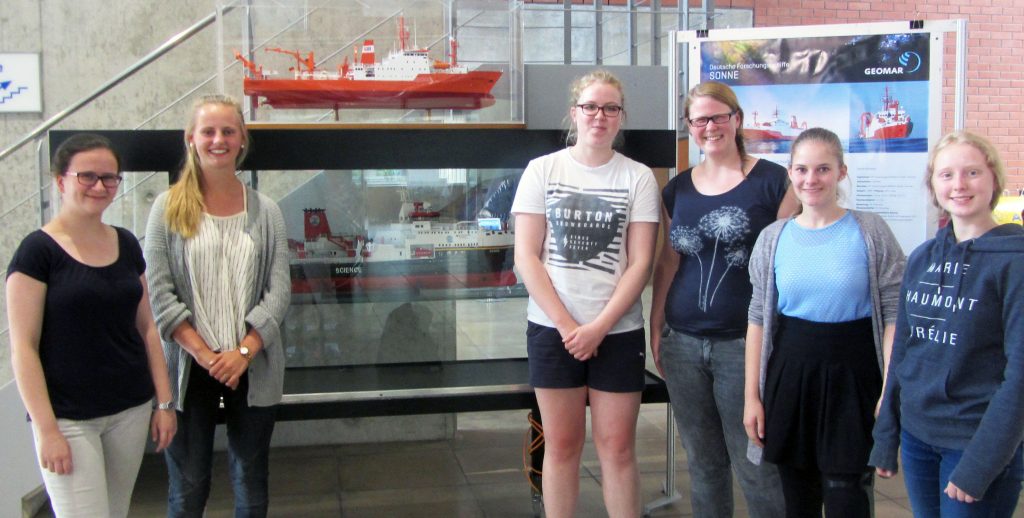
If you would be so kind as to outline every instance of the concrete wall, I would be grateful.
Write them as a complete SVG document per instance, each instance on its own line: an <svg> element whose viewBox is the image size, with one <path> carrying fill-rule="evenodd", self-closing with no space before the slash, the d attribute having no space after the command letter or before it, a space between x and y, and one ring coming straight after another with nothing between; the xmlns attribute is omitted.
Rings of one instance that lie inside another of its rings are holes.
<svg viewBox="0 0 1024 518"><path fill-rule="evenodd" d="M65 0L5 0L0 19L0 52L29 52L42 54L43 114L0 114L0 146L7 147L47 119L86 95L178 32L215 9L212 0L178 0L174 2L135 2L127 0L70 2ZM88 107L74 114L58 127L64 129L92 128L105 129L134 127L213 72L215 31L208 30L130 80L120 85ZM29 144L0 164L0 214L10 212L0 220L0 262L5 268L22 237L40 224L39 208L36 195L40 184L35 144ZM180 128L188 105L187 101L183 106L173 109L147 126L151 128ZM6 331L0 335L0 384L11 380L8 337ZM131 227L133 218L143 224L145 218L123 217L116 210L110 214L121 224ZM7 329L5 295L0 295L0 330ZM122 193L134 189L135 179L128 179L122 188Z"/></svg>
<svg viewBox="0 0 1024 518"><path fill-rule="evenodd" d="M73 104L191 24L214 12L216 0L178 0L171 2L32 0L5 0L0 19L0 51L41 53L44 104L43 114L0 114L0 146L7 147L51 116ZM183 127L194 97L218 90L218 80L211 81L190 95L186 93L215 76L220 66L233 64L232 52L243 49L243 10L237 9L225 15L223 48L219 48L216 26L208 28L61 123L55 129L133 129L167 106L171 108L144 125L145 129ZM318 49L318 59L324 57L322 50L339 48L367 28L398 11L398 1L333 4L334 8L317 10L314 17L302 18L308 2L288 0L268 3L252 17L257 42L277 34L273 44L295 49ZM49 178L39 179L36 146L31 143L1 163L0 202L0 218L0 264L6 266L22 237L40 225L39 192L49 195ZM118 193L124 196L104 214L109 223L125 226L142 237L151 202L168 185L165 174L130 173ZM443 24L441 4L431 0L405 1L404 15L416 41L435 39ZM295 188L299 174L279 175L263 171L259 188L274 198L280 198ZM0 293L0 384L11 380L5 299ZM378 52L385 53L393 43L394 22L386 22L367 37L378 37ZM241 68L235 65L224 76L225 92L241 95ZM293 61L285 55L259 53L259 58L286 74ZM358 118L361 114L348 112L344 116ZM216 60L222 50L223 61Z"/></svg>

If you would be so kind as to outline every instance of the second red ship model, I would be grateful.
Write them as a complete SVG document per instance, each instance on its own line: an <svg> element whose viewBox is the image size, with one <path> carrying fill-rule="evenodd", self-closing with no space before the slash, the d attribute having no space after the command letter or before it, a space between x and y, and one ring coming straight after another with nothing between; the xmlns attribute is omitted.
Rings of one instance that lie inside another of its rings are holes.
<svg viewBox="0 0 1024 518"><path fill-rule="evenodd" d="M861 115L859 137L866 139L885 139L906 138L910 136L913 128L913 123L903 107L896 98L890 96L888 87L886 87L882 99L882 109L875 113L865 112Z"/></svg>
<svg viewBox="0 0 1024 518"><path fill-rule="evenodd" d="M512 260L514 233L499 219L454 222L442 220L440 213L421 202L403 202L399 215L399 221L374 228L370 235L342 235L332 233L325 210L320 208L304 209L304 241L289 239L292 293L355 293L384 290L492 288L514 286L517 282Z"/></svg>
<svg viewBox="0 0 1024 518"><path fill-rule="evenodd" d="M374 40L368 38L354 55L354 64L349 65L347 56L336 72L317 69L313 51L303 57L300 52L268 47L267 52L278 52L293 56L297 62L291 78L278 78L239 54L234 54L250 73L243 79L243 90L246 95L262 98L262 103L276 108L295 109L323 108L336 110L350 108L367 109L478 109L493 105L496 99L490 94L503 72L488 70L472 70L457 64L456 41L452 40L451 59L447 62L430 59L428 48L410 48L403 17L398 17L398 49L390 51L382 61L376 61Z"/></svg>

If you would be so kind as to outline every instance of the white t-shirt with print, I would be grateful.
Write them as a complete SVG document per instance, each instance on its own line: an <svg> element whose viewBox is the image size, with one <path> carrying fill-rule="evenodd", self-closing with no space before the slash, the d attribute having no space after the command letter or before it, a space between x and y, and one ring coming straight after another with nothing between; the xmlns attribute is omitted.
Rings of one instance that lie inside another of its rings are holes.
<svg viewBox="0 0 1024 518"><path fill-rule="evenodd" d="M512 207L512 213L546 214L547 239L541 258L555 291L570 314L580 324L592 322L607 304L627 265L625 246L629 224L633 222L658 222L660 218L659 190L651 169L616 152L610 161L598 167L588 167L578 162L566 149L532 160L522 175ZM639 298L609 333L619 333L642 328L644 322ZM556 327L531 296L528 305L528 320L537 324L550 327Z"/></svg>

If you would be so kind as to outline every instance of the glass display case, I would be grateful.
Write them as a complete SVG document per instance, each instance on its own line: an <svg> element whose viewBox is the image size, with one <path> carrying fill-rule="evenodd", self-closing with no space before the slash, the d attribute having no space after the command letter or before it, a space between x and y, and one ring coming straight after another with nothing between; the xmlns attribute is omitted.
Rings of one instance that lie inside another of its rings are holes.
<svg viewBox="0 0 1024 518"><path fill-rule="evenodd" d="M435 298L462 298L468 293L501 294L518 283L512 269L513 230L510 226L509 211L520 171L461 169L410 170L389 169L344 171L330 170L316 172L279 201L288 229L293 301L366 300L400 297Z"/></svg>
<svg viewBox="0 0 1024 518"><path fill-rule="evenodd" d="M320 366L451 360L457 357L457 314L484 298L493 306L495 299L523 297L526 293L513 268L514 230L510 224L510 208L521 169L377 169L359 170L290 171L288 175L264 175L260 190L287 192L277 200L284 214L288 238L292 305L284 327L288 366Z"/></svg>
<svg viewBox="0 0 1024 518"><path fill-rule="evenodd" d="M512 267L514 225L509 225L509 211L518 179L529 160L564 147L563 131L484 127L465 124L409 128L379 127L362 128L251 124L250 152L238 177L278 203L284 216L288 240L292 302L281 328L287 364L286 386L308 390L301 382L330 369L332 379L369 380L394 389L446 376L452 364L470 360L478 363L525 358L526 294ZM183 159L181 130L101 131L122 153L122 167L134 188L108 212L109 222L127 227L143 240L151 203L173 178ZM331 420L317 412L297 418L314 420L280 424L274 434L281 445L445 437L453 433L454 417L447 415ZM669 167L675 162L675 138L672 130L627 130L623 153L655 167ZM361 408L365 416L407 412L421 403L402 403L405 410L368 400ZM51 149L76 132L69 130L50 131ZM383 389L362 396L382 396Z"/></svg>
<svg viewBox="0 0 1024 518"><path fill-rule="evenodd" d="M522 59L516 39L519 13L513 2L446 0L381 0L373 2L333 2L325 0L257 0L225 11L221 18L220 54L225 62L223 80L227 91L247 100L250 121L290 123L340 122L345 123L401 123L522 122Z"/></svg>

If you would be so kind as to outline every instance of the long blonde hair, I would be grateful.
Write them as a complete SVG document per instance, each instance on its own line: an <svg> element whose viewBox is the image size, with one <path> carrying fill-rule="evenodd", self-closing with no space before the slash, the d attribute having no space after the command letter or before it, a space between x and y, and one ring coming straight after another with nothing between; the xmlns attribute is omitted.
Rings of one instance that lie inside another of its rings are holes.
<svg viewBox="0 0 1024 518"><path fill-rule="evenodd" d="M187 240L196 234L205 207L200 179L201 169L197 150L191 145L189 139L195 130L199 110L206 105L215 104L231 107L237 113L243 145L236 160L236 167L242 163L248 151L250 138L243 116L241 106L235 99L226 95L212 94L203 96L193 104L191 116L184 134L184 144L186 152L186 158L178 179L169 189L165 213L166 222L170 231L177 233Z"/></svg>

